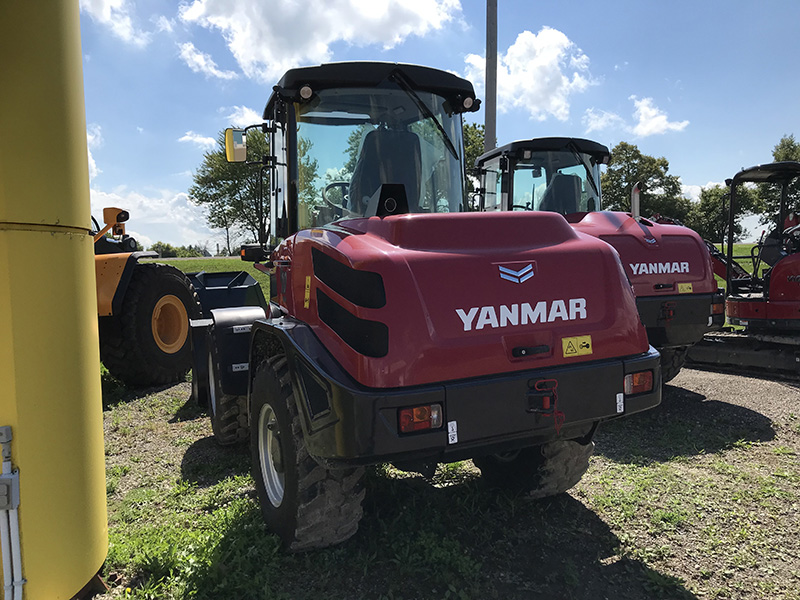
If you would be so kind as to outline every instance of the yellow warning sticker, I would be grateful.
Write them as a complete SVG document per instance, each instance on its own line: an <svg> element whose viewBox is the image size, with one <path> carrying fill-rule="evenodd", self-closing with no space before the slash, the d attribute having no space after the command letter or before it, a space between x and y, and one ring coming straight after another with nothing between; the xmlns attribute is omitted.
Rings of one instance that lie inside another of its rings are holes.
<svg viewBox="0 0 800 600"><path fill-rule="evenodd" d="M305 282L304 308L308 309L310 301L311 281L311 277L306 275Z"/></svg>
<svg viewBox="0 0 800 600"><path fill-rule="evenodd" d="M591 335L568 337L562 338L562 349L564 358L587 355L591 355L593 352Z"/></svg>
<svg viewBox="0 0 800 600"><path fill-rule="evenodd" d="M678 283L678 293L681 294L688 293L692 293L693 291L693 287L692 283Z"/></svg>

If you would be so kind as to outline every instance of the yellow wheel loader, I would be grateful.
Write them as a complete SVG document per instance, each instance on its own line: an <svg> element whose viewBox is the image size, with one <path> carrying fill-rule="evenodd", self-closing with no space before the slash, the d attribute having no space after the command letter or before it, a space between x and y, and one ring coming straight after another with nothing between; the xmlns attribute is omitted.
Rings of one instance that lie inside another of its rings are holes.
<svg viewBox="0 0 800 600"><path fill-rule="evenodd" d="M158 257L158 253L137 251L137 242L125 233L125 224L130 214L121 208L109 207L103 210L104 227L100 228L94 219L94 239L101 360L111 374L129 386L146 386L172 383L181 379L191 367L191 353L189 339L189 319L201 318L201 306L188 277L172 266L156 263L141 263L141 259Z"/></svg>

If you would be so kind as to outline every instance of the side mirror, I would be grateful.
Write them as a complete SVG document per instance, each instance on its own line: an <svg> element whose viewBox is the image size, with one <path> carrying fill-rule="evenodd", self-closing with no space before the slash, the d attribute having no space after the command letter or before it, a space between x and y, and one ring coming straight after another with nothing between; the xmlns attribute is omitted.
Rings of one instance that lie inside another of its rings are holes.
<svg viewBox="0 0 800 600"><path fill-rule="evenodd" d="M269 259L273 249L269 247L265 247L258 244L246 244L241 246L240 251L240 256L241 260L251 262L261 262Z"/></svg>
<svg viewBox="0 0 800 600"><path fill-rule="evenodd" d="M247 151L246 150L246 140L245 131L241 129L235 129L229 128L225 130L225 142L226 158L228 162L233 162L237 163L246 162Z"/></svg>
<svg viewBox="0 0 800 600"><path fill-rule="evenodd" d="M112 230L112 235L117 236L125 235L125 228L124 223L129 219L129 215L128 211L114 207L107 207L103 209L103 218L105 226L93 236L95 243L110 230Z"/></svg>

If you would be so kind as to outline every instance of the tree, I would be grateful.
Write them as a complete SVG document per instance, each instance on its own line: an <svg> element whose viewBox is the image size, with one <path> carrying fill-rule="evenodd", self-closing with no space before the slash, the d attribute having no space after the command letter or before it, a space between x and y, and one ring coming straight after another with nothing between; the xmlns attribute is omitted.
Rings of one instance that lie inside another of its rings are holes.
<svg viewBox="0 0 800 600"><path fill-rule="evenodd" d="M761 223L774 225L779 217L781 190L781 186L772 184L760 184L758 188L759 204L757 208L761 214L760 219ZM773 150L773 158L774 162L787 161L800 161L800 144L795 139L793 134L783 136ZM788 210L794 210L800 213L800 179L797 179L789 185L787 204Z"/></svg>
<svg viewBox="0 0 800 600"><path fill-rule="evenodd" d="M464 126L463 134L465 147L465 164L468 175L474 168L475 162L478 157L484 153L485 127L483 124L475 124L469 123Z"/></svg>
<svg viewBox="0 0 800 600"><path fill-rule="evenodd" d="M237 237L237 230L242 229L260 243L267 243L268 203L261 193L261 172L255 166L238 163L228 163L225 156L224 132L220 132L217 142L217 148L204 154L202 163L193 177L194 184L189 188L189 197L196 205L206 207L208 225L225 231L227 251L231 254L231 245ZM264 134L256 130L249 130L247 134L248 155L253 158L269 155L269 143ZM268 187L265 180L264 187Z"/></svg>
<svg viewBox="0 0 800 600"><path fill-rule="evenodd" d="M604 206L607 210L629 211L631 190L636 183L640 182L640 197L641 215L648 216L658 214L682 221L686 219L692 205L690 200L682 196L680 181L678 176L668 174L669 166L667 159L663 157L657 158L643 154L636 145L620 142L611 150L611 159L607 170L601 177L601 183Z"/></svg>
<svg viewBox="0 0 800 600"><path fill-rule="evenodd" d="M153 243L149 249L151 251L157 252L161 258L170 258L178 256L176 248L169 244L159 241Z"/></svg>
<svg viewBox="0 0 800 600"><path fill-rule="evenodd" d="M729 188L722 186L717 185L701 189L699 201L693 204L686 219L685 224L696 231L701 237L712 242L719 242L727 239ZM753 207L757 201L755 191L742 186L737 193L738 203L741 208L735 216L734 229L734 238L738 241L743 237L744 231L741 224L741 220Z"/></svg>

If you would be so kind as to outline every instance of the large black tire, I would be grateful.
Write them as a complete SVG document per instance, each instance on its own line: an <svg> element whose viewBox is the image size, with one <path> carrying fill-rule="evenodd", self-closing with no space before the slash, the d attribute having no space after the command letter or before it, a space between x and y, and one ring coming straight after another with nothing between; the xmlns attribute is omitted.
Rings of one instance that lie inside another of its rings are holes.
<svg viewBox="0 0 800 600"><path fill-rule="evenodd" d="M100 318L100 344L101 360L112 375L131 387L157 385L173 383L183 379L191 367L191 352L189 336L189 319L201 318L202 310L195 291L187 277L179 270L171 266L156 263L136 264L127 288L120 313L113 316Z"/></svg>
<svg viewBox="0 0 800 600"><path fill-rule="evenodd" d="M542 498L563 493L578 483L589 466L589 460L594 448L594 442L583 444L576 441L556 441L538 446L526 448L507 454L476 457L472 461L481 471L482 476L490 486L522 492L531 498Z"/></svg>
<svg viewBox="0 0 800 600"><path fill-rule="evenodd" d="M665 383L675 378L683 367L688 353L689 346L684 346L680 347L671 347L658 349L662 358L660 359L662 374L662 381Z"/></svg>
<svg viewBox="0 0 800 600"><path fill-rule="evenodd" d="M208 358L209 413L214 437L220 445L230 445L247 440L248 434L247 397L226 394L222 391L220 383L220 365L213 341L213 333Z"/></svg>
<svg viewBox="0 0 800 600"><path fill-rule="evenodd" d="M365 492L363 484L364 468L326 469L309 456L305 444L286 358L279 355L261 363L257 368L252 387L250 410L251 419L250 436L253 475L264 519L269 529L278 535L289 551L300 551L325 547L345 541L355 534L363 514L362 503Z"/></svg>

